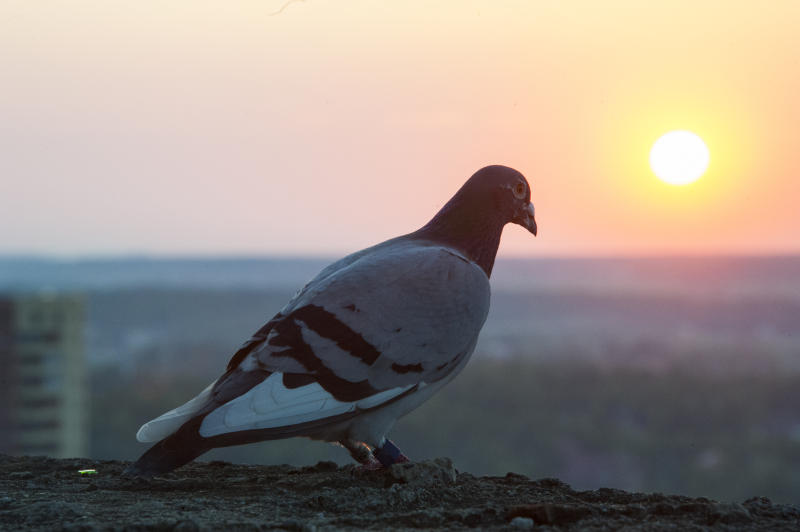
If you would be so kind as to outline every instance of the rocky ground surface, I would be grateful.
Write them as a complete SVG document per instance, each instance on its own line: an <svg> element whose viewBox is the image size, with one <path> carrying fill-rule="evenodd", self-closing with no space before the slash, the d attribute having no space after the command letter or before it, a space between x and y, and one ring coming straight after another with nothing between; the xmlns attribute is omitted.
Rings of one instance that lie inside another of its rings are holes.
<svg viewBox="0 0 800 532"><path fill-rule="evenodd" d="M701 498L625 492L613 489L577 492L556 479L533 480L511 473L503 477L477 477L456 471L448 459L396 465L388 470L373 472L327 462L308 467L235 465L221 462L193 463L173 473L153 480L131 479L121 475L126 462L73 459L62 460L39 457L13 457L0 455L0 530L133 530L137 531L248 530L401 530L405 529L558 530L800 530L800 508L756 497L734 505ZM80 474L78 470L93 468L96 474Z"/></svg>

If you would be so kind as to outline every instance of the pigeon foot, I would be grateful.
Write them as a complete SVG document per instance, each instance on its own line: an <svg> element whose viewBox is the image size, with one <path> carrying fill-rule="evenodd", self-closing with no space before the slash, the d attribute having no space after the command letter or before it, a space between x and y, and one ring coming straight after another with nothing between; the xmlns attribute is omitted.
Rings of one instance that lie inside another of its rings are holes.
<svg viewBox="0 0 800 532"><path fill-rule="evenodd" d="M342 446L346 448L355 461L361 465L357 468L362 471L376 471L390 467L393 464L410 462L410 459L404 454L400 450L394 443L387 439L382 447L373 449L365 443L353 440L344 440L337 442Z"/></svg>

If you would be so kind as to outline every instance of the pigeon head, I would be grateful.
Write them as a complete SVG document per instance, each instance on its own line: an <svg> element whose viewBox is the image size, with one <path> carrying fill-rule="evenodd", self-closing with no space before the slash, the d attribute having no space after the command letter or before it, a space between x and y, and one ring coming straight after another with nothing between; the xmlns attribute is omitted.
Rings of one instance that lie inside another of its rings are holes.
<svg viewBox="0 0 800 532"><path fill-rule="evenodd" d="M537 230L529 183L520 172L502 165L492 165L481 169L471 176L466 182L428 224L410 236L448 245L459 250L482 267L489 277L496 255L503 227L508 223L516 223L536 236Z"/></svg>
<svg viewBox="0 0 800 532"><path fill-rule="evenodd" d="M492 165L484 168L475 173L465 184L453 199L463 194L467 201L474 201L476 210L482 207L489 209L487 214L503 225L510 222L523 226L533 234L537 235L537 227L534 216L534 207L531 201L531 190L526 178L519 172L511 168L500 165Z"/></svg>

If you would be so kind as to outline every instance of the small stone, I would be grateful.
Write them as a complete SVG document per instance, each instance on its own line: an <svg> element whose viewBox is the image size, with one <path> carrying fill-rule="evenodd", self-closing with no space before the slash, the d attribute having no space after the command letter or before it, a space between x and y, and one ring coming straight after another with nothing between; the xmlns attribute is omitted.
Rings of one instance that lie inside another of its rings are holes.
<svg viewBox="0 0 800 532"><path fill-rule="evenodd" d="M516 517L511 520L510 525L515 528L523 530L531 530L534 526L534 522L532 518L526 517Z"/></svg>

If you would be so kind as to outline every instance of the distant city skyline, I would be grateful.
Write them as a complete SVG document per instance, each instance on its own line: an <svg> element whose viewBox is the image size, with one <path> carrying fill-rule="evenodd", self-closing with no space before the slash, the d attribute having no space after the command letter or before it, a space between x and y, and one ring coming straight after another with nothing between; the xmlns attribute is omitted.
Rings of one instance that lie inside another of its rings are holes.
<svg viewBox="0 0 800 532"><path fill-rule="evenodd" d="M532 184L540 232L536 239L509 225L500 248L500 256L624 256L800 253L798 194L800 130L800 38L800 2L777 0L768 4L679 1L660 4L623 0L600 2L334 2L321 0L245 2L207 3L178 0L167 5L148 1L43 3L7 2L0 9L0 255L89 256L337 256L413 230L427 222L473 172L487 164L507 164L523 172ZM648 167L648 151L658 137L673 129L688 129L703 138L711 155L708 170L697 182L681 187L660 182Z"/></svg>

